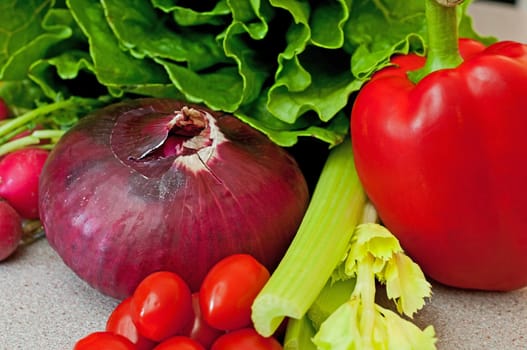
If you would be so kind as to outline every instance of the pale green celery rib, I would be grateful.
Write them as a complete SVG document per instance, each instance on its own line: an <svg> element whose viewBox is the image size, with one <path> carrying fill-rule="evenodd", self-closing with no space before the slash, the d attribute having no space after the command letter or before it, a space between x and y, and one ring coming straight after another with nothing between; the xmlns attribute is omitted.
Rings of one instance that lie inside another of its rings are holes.
<svg viewBox="0 0 527 350"><path fill-rule="evenodd" d="M306 316L299 319L290 319L288 323L284 341L283 350L317 350L317 346L313 343L312 339L315 335L316 331L313 325L308 317Z"/></svg>
<svg viewBox="0 0 527 350"><path fill-rule="evenodd" d="M346 141L332 149L324 166L307 210L296 235L279 265L252 305L252 318L256 331L265 336L272 335L285 317L299 319L303 317L322 289L333 271L343 258L354 229L361 219L366 201L366 197L355 169L350 140Z"/></svg>
<svg viewBox="0 0 527 350"><path fill-rule="evenodd" d="M311 321L317 331L323 322L343 304L347 302L351 297L356 284L356 278L349 278L347 279L334 281L331 279L327 282L309 309L306 315Z"/></svg>

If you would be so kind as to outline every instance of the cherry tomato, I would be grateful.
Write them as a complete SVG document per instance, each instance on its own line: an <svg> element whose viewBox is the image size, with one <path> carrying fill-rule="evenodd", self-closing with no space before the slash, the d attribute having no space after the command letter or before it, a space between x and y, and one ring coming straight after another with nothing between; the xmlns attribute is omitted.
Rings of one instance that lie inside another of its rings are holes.
<svg viewBox="0 0 527 350"><path fill-rule="evenodd" d="M206 348L204 347L197 341L185 336L175 336L164 341L154 348L154 350L205 350Z"/></svg>
<svg viewBox="0 0 527 350"><path fill-rule="evenodd" d="M184 280L176 273L165 271L159 271L149 275L139 283L131 297L131 313L133 321L137 328L140 334L152 340L159 342L173 336L182 334L184 330L188 329L193 319L193 315L192 298L190 289Z"/></svg>
<svg viewBox="0 0 527 350"><path fill-rule="evenodd" d="M136 349L133 343L126 338L118 334L113 333L104 331L100 331L92 333L81 339L76 343L73 350L134 350Z"/></svg>
<svg viewBox="0 0 527 350"><path fill-rule="evenodd" d="M40 175L45 162L48 156L49 152L45 150L36 148L28 148L18 150L8 154L0 160L0 196L10 203L13 207L23 218L32 219L39 219L38 204L38 184Z"/></svg>
<svg viewBox="0 0 527 350"><path fill-rule="evenodd" d="M214 343L211 348L211 350L283 350L281 345L274 337L264 337L259 334L252 328L245 328L230 332L229 332L219 337Z"/></svg>
<svg viewBox="0 0 527 350"><path fill-rule="evenodd" d="M191 329L189 332L189 337L197 341L206 348L208 349L217 338L224 333L224 331L214 328L207 323L203 318L201 312L199 304L199 293L197 292L192 294L193 301L194 315L194 321Z"/></svg>
<svg viewBox="0 0 527 350"><path fill-rule="evenodd" d="M145 337L138 332L137 328L133 322L131 312L131 297L128 297L119 303L110 315L106 324L106 331L112 332L123 336L130 340L135 346L135 350L152 350L157 343Z"/></svg>
<svg viewBox="0 0 527 350"><path fill-rule="evenodd" d="M255 298L269 278L270 274L268 270L252 256L247 254L234 254L223 259L213 266L205 277L200 289L200 307L204 320L213 327L222 330L233 330L238 329L252 325L251 316L251 306Z"/></svg>

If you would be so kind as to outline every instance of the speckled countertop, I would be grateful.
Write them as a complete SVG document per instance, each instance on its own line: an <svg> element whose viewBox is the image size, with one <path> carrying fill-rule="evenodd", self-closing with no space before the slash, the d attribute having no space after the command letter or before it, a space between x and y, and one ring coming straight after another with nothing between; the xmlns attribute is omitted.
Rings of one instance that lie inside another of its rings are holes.
<svg viewBox="0 0 527 350"><path fill-rule="evenodd" d="M0 264L0 350L63 350L71 349L77 340L91 332L103 329L108 315L117 304L116 300L101 295L73 274L50 247L44 238L31 245L23 248L8 260ZM433 285L433 296L427 305L415 316L415 322L421 327L434 324L439 341L438 350L527 350L527 289L506 293L470 292ZM484 34L492 34L502 39L527 40L527 14L506 5L501 6L488 3L479 2L472 5L470 11L474 17L476 29Z"/></svg>
<svg viewBox="0 0 527 350"><path fill-rule="evenodd" d="M50 247L44 238L31 245L22 249L0 266L0 350L63 350L72 349L75 341L91 332L103 329L107 318L112 310L118 304L116 300L101 295L72 273ZM433 325L439 339L438 350L527 350L527 289L505 293L469 292L433 285L434 294L423 310L416 315L415 322L422 328L428 325Z"/></svg>

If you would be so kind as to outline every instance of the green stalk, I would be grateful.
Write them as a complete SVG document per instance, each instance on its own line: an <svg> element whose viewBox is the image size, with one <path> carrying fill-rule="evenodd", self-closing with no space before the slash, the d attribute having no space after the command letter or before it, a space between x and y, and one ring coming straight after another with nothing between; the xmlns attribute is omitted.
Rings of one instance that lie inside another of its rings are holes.
<svg viewBox="0 0 527 350"><path fill-rule="evenodd" d="M374 339L374 330L376 314L375 305L376 286L375 281L374 267L375 258L369 253L357 266L357 277L356 286L352 294L352 298L356 297L359 298L362 307L361 311L360 328L362 337L368 339Z"/></svg>
<svg viewBox="0 0 527 350"><path fill-rule="evenodd" d="M364 191L356 173L350 141L346 140L331 151L320 176L307 211L295 237L278 267L253 303L252 316L256 331L265 336L272 335L285 317L299 319L304 316L317 297L336 267L343 259L355 227L361 219L366 200Z"/></svg>
<svg viewBox="0 0 527 350"><path fill-rule="evenodd" d="M315 329L312 323L308 317L305 316L299 319L291 319L288 321L287 328L284 341L283 350L317 350L316 346L312 340L316 333Z"/></svg>
<svg viewBox="0 0 527 350"><path fill-rule="evenodd" d="M29 135L31 136L26 136L0 145L0 156L2 156L6 154L25 147L36 145L40 143L40 139L34 136Z"/></svg>
<svg viewBox="0 0 527 350"><path fill-rule="evenodd" d="M457 67L462 61L459 51L459 41L457 6L447 6L440 0L425 0L425 9L428 39L427 59L424 67L409 74L410 79L415 83L419 81L424 77L434 71L442 69Z"/></svg>
<svg viewBox="0 0 527 350"><path fill-rule="evenodd" d="M355 289L356 281L355 277L351 277L343 280L334 280L332 279L328 281L308 311L307 315L316 329L319 329L322 323L343 304L347 302Z"/></svg>
<svg viewBox="0 0 527 350"><path fill-rule="evenodd" d="M54 140L58 139L64 135L65 131L66 130L47 129L43 129L45 130L35 130L31 135L40 139L50 139Z"/></svg>
<svg viewBox="0 0 527 350"><path fill-rule="evenodd" d="M40 116L50 113L56 110L66 108L77 105L79 101L73 99L69 99L44 105L36 108L18 117L11 119L7 122L1 125L0 126L0 136L7 134L12 131L29 123L36 119Z"/></svg>
<svg viewBox="0 0 527 350"><path fill-rule="evenodd" d="M42 105L23 114L17 117L8 119L0 124L0 156L25 147L38 145L39 148L51 149L58 139L62 136L65 131L65 126L56 121L53 117L63 113L72 112L79 116L112 100L105 97L97 99L71 97L71 98ZM31 135L12 140L12 138L22 132L31 128L34 123L40 123L47 124L49 129L33 131ZM40 144L42 139L48 139L51 141L43 145Z"/></svg>
<svg viewBox="0 0 527 350"><path fill-rule="evenodd" d="M52 144L57 142L56 141L64 134L65 130L51 130L36 130L30 135L0 144L0 156L4 155L11 152L25 147L39 145L43 139L50 139Z"/></svg>

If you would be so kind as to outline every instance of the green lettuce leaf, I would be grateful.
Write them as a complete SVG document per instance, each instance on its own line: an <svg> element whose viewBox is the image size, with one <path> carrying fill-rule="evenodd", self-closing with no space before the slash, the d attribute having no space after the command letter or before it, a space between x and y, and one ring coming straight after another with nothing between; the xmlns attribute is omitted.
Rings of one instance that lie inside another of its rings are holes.
<svg viewBox="0 0 527 350"><path fill-rule="evenodd" d="M294 19L294 23L286 34L287 45L284 51L278 55L278 66L275 76L275 82L269 91L267 107L275 117L288 123L293 123L307 111L315 111L322 121L327 121L336 115L349 101L349 95L353 92L358 90L362 84L354 79L350 71L349 58L340 55L338 50L344 43L344 35L343 27L349 15L349 2L341 1L334 3L321 3L313 8L306 4L300 6L295 2L281 1L277 0L270 2L275 6L286 9Z"/></svg>
<svg viewBox="0 0 527 350"><path fill-rule="evenodd" d="M170 61L182 63L194 72L222 63L228 62L222 47L217 43L214 31L195 31L191 28L181 27L177 32L168 28L171 24L168 18L159 20L158 13L148 1L140 0L103 0L101 1L108 24L122 47L130 51L131 55L140 59L147 57L154 58L162 58ZM123 11L124 7L128 10Z"/></svg>
<svg viewBox="0 0 527 350"><path fill-rule="evenodd" d="M42 90L33 104L48 103L73 96L90 97L109 95L118 98L144 96L177 98L200 103L214 109L232 113L269 136L277 145L293 146L300 137L313 137L327 142L330 147L341 143L349 131L349 110L355 94L374 72L388 65L390 56L399 53L417 52L422 55L426 50L426 24L423 17L424 6L421 0L345 0L327 1L271 0L222 0L202 2L161 0L42 0L13 1L0 3L0 80L16 82L33 81L34 87ZM460 7L460 34L490 42L493 38L481 38L474 31L465 11L470 1Z"/></svg>
<svg viewBox="0 0 527 350"><path fill-rule="evenodd" d="M68 0L67 4L71 11L73 16L87 37L89 45L89 51L93 62L96 75L99 82L108 87L114 96L121 96L126 91L141 94L154 94L160 85L164 85L167 89L174 90L164 69L148 58L142 59L131 56L122 50L108 23L105 18L104 9L100 3L88 0Z"/></svg>
<svg viewBox="0 0 527 350"><path fill-rule="evenodd" d="M94 74L94 67L88 54L83 51L70 50L58 56L53 57L49 59L40 59L31 65L28 75L41 88L44 95L53 100L58 100L62 96L67 95L68 91L67 86L63 84L56 84L56 78L55 71L62 80L67 80L76 78L81 71L85 70Z"/></svg>
<svg viewBox="0 0 527 350"><path fill-rule="evenodd" d="M48 50L56 44L72 35L72 30L68 27L53 21L55 12L53 8L55 2L51 0L15 0L8 2L4 1L0 6L0 80L23 80L27 78L27 73L31 64L46 54Z"/></svg>
<svg viewBox="0 0 527 350"><path fill-rule="evenodd" d="M192 8L179 5L172 0L152 0L153 6L167 13L171 13L175 22L179 25L184 26L197 26L204 25L223 26L229 23L229 16L231 12L226 0L221 0L214 3L212 8L199 10Z"/></svg>
<svg viewBox="0 0 527 350"><path fill-rule="evenodd" d="M372 0L354 0L353 9L345 28L347 34L344 48L351 56L353 75L358 78L368 79L371 74L389 64L390 57L395 54L405 54L411 51L422 53L426 35L426 28L424 2L419 1L394 0L390 1Z"/></svg>

